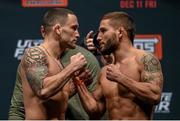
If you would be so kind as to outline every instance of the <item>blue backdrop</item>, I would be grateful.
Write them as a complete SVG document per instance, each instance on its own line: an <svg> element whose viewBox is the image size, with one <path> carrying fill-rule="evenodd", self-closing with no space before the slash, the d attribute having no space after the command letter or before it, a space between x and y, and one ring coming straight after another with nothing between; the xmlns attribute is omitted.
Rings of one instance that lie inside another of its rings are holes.
<svg viewBox="0 0 180 121"><path fill-rule="evenodd" d="M99 23L100 19L106 12L115 11L125 11L134 17L136 25L137 31L137 35L141 35L139 42L137 37L136 42L137 47L151 51L155 53L162 53L162 57L159 59L162 65L164 76L164 87L162 96L160 104L156 108L154 119L180 119L180 109L177 102L180 102L180 98L177 93L180 92L180 75L178 77L180 65L180 54L178 53L180 44L180 23L180 2L176 1L164 0L67 0L68 4L66 7L74 11L77 15L79 19L80 27L79 29L81 36L78 43L79 44L83 45L83 39L90 30L97 30ZM43 13L49 8L37 7L39 8L28 8L22 7L20 0L1 0L0 3L0 60L1 67L0 72L1 77L0 82L0 119L7 119L10 101L14 87L15 78L16 74L16 69L19 62L18 58L22 55L24 48L36 45L41 41L40 28ZM158 46L159 42L162 42L162 47Z"/></svg>

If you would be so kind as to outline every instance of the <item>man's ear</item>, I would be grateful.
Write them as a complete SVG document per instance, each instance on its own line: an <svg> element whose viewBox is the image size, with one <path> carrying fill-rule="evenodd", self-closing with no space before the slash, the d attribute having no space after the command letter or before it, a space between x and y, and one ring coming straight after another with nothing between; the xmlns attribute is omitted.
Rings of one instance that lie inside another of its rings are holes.
<svg viewBox="0 0 180 121"><path fill-rule="evenodd" d="M55 32L56 33L59 35L61 35L61 30L62 28L60 24L55 24L53 28L53 29Z"/></svg>
<svg viewBox="0 0 180 121"><path fill-rule="evenodd" d="M121 38L122 38L123 34L123 27L119 27L118 30L118 37Z"/></svg>
<svg viewBox="0 0 180 121"><path fill-rule="evenodd" d="M45 34L45 29L43 25L41 25L40 29L42 37L44 38Z"/></svg>

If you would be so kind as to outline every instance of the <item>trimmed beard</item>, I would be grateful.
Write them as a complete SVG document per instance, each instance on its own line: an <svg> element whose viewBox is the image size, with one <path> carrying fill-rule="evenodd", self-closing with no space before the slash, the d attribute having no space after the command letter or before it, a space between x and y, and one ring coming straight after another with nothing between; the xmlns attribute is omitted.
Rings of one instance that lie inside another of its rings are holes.
<svg viewBox="0 0 180 121"><path fill-rule="evenodd" d="M113 38L108 39L106 43L103 48L103 49L100 50L103 55L109 55L114 52L115 52L116 48L117 48L118 42L115 34L111 37Z"/></svg>

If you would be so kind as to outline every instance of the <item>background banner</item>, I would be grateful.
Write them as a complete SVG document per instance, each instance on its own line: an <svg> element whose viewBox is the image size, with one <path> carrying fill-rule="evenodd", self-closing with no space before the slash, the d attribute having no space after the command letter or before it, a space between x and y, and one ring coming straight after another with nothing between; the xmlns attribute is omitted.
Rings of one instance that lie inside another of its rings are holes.
<svg viewBox="0 0 180 121"><path fill-rule="evenodd" d="M78 42L78 44L83 46L83 40L87 33L91 30L97 31L99 24L101 18L105 13L115 11L123 11L127 12L132 15L135 21L137 30L134 45L137 48L146 50L155 54L161 62L164 76L164 84L163 93L161 98L161 102L156 106L155 111L154 119L180 119L180 106L178 106L180 101L180 96L177 95L180 91L180 76L178 76L180 73L180 56L179 52L180 44L180 23L180 2L177 0L169 1L171 0L21 0L1 0L0 3L0 65L1 69L0 70L1 79L0 77L0 119L7 119L10 102L14 87L17 66L25 48L38 45L42 40L40 32L40 28L42 17L44 13L49 7L58 6L68 8L74 11L77 16L79 20L80 25L79 30L81 36Z"/></svg>

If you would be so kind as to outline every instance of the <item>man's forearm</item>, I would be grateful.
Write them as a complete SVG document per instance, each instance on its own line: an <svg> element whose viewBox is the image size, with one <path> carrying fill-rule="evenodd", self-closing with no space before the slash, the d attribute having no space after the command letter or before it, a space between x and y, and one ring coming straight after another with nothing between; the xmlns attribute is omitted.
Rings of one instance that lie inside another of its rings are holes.
<svg viewBox="0 0 180 121"><path fill-rule="evenodd" d="M75 69L72 69L71 65L68 65L67 67L62 70L62 71L55 75L50 77L46 77L43 81L43 88L41 90L40 94L41 98L46 99L47 99L53 96L62 89L67 82L71 79L73 74L75 71Z"/></svg>
<svg viewBox="0 0 180 121"><path fill-rule="evenodd" d="M159 102L161 93L161 90L159 86L155 84L155 80L154 82L139 82L130 78L126 76L125 76L122 78L117 80L118 83L126 87L127 88L138 97L139 97L139 99L144 101L145 102L153 104L157 104Z"/></svg>

